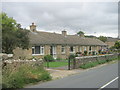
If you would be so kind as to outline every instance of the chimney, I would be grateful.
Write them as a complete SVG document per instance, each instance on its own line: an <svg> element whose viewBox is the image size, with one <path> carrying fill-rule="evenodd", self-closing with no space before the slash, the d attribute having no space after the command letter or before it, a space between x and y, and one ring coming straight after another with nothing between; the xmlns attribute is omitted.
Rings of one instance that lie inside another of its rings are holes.
<svg viewBox="0 0 120 90"><path fill-rule="evenodd" d="M36 30L36 26L33 22L31 26L30 24L30 30L33 32L37 31Z"/></svg>
<svg viewBox="0 0 120 90"><path fill-rule="evenodd" d="M81 37L85 37L84 34L80 34L79 36Z"/></svg>
<svg viewBox="0 0 120 90"><path fill-rule="evenodd" d="M67 31L63 30L62 33L63 36L66 36L67 35Z"/></svg>

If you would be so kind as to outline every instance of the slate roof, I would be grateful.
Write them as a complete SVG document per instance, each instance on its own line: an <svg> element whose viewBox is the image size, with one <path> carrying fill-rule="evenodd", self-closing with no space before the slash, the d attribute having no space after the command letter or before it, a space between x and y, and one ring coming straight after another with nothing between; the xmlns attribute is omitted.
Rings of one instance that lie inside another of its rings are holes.
<svg viewBox="0 0 120 90"><path fill-rule="evenodd" d="M108 37L107 40L107 42L115 42L119 40L120 39L116 38Z"/></svg>
<svg viewBox="0 0 120 90"><path fill-rule="evenodd" d="M35 32L29 32L30 43L33 45L48 44L53 44L68 45L99 45L104 46L108 45L103 42L99 40L94 38L90 38L82 37L75 35L68 35L64 36L61 34L54 33L44 32L39 31Z"/></svg>

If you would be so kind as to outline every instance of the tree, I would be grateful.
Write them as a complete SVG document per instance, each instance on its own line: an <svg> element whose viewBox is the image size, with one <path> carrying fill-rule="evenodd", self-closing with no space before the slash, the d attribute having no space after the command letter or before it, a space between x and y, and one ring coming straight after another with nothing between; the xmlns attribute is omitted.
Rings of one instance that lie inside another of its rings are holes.
<svg viewBox="0 0 120 90"><path fill-rule="evenodd" d="M85 33L81 31L80 31L76 34L80 35L83 34L84 36Z"/></svg>
<svg viewBox="0 0 120 90"><path fill-rule="evenodd" d="M108 41L107 40L107 37L103 36L99 36L98 39L104 42Z"/></svg>
<svg viewBox="0 0 120 90"><path fill-rule="evenodd" d="M120 49L120 42L118 41L116 41L114 45L114 46L116 49Z"/></svg>
<svg viewBox="0 0 120 90"><path fill-rule="evenodd" d="M13 49L15 49L17 47L22 47L24 49L29 47L29 44L28 31L21 28L21 25L16 23L16 22L13 18L9 17L8 17L6 13L1 13L0 15L2 19L2 52L4 53L8 53L6 54L11 53L12 53Z"/></svg>

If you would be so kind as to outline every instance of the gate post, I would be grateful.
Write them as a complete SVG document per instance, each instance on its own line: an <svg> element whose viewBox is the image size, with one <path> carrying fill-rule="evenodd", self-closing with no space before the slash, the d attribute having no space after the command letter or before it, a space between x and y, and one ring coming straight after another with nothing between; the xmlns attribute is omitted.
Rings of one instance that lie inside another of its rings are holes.
<svg viewBox="0 0 120 90"><path fill-rule="evenodd" d="M47 60L47 68L49 68L49 60Z"/></svg>
<svg viewBox="0 0 120 90"><path fill-rule="evenodd" d="M68 60L68 70L70 70L70 57Z"/></svg>
<svg viewBox="0 0 120 90"><path fill-rule="evenodd" d="M76 67L76 59L73 59L73 69L77 68Z"/></svg>

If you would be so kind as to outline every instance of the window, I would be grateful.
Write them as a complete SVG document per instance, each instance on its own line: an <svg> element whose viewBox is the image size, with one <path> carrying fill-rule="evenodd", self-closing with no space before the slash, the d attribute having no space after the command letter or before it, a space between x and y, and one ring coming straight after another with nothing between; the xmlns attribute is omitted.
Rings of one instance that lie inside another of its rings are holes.
<svg viewBox="0 0 120 90"><path fill-rule="evenodd" d="M53 54L56 54L56 46L53 46Z"/></svg>
<svg viewBox="0 0 120 90"><path fill-rule="evenodd" d="M62 46L61 51L63 53L65 53L65 46Z"/></svg>
<svg viewBox="0 0 120 90"><path fill-rule="evenodd" d="M86 45L84 48L85 52L87 49Z"/></svg>
<svg viewBox="0 0 120 90"><path fill-rule="evenodd" d="M41 46L40 49L40 54L44 54L44 46Z"/></svg>
<svg viewBox="0 0 120 90"><path fill-rule="evenodd" d="M92 51L92 47L90 45L89 50Z"/></svg>
<svg viewBox="0 0 120 90"><path fill-rule="evenodd" d="M43 55L44 53L44 46L35 46L33 47L32 48L32 54L34 55L35 54L39 54Z"/></svg>
<svg viewBox="0 0 120 90"><path fill-rule="evenodd" d="M82 52L82 47L79 47L79 51Z"/></svg>
<svg viewBox="0 0 120 90"><path fill-rule="evenodd" d="M36 53L35 52L35 47L32 47L32 54Z"/></svg>
<svg viewBox="0 0 120 90"><path fill-rule="evenodd" d="M70 48L70 52L75 52L75 47L71 46Z"/></svg>

